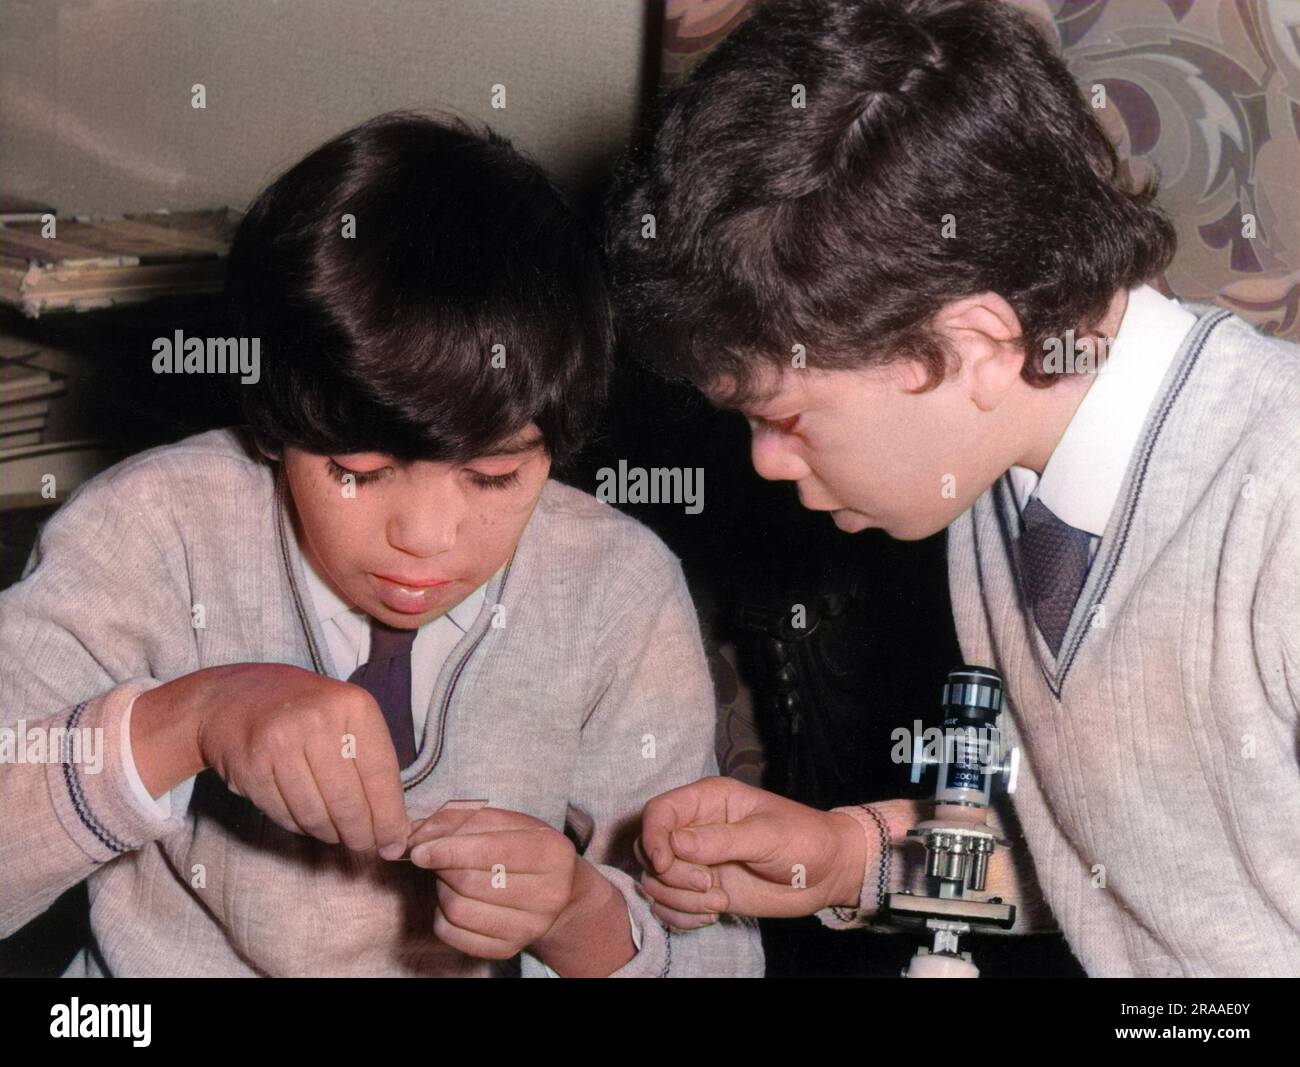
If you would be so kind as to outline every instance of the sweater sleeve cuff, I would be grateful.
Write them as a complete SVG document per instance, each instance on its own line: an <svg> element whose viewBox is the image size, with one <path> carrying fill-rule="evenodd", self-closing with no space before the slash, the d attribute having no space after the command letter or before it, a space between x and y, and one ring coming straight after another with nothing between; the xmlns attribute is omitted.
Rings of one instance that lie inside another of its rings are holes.
<svg viewBox="0 0 1300 1067"><path fill-rule="evenodd" d="M90 859L101 863L138 848L184 824L183 816L162 817L155 803L143 804L126 773L123 723L137 695L163 683L155 678L145 677L124 681L102 695L74 706L64 722L64 759L47 764L46 781L60 824ZM98 759L85 758L86 752L97 752Z"/></svg>
<svg viewBox="0 0 1300 1067"><path fill-rule="evenodd" d="M867 838L867 858L856 907L833 906L816 911L816 916L827 927L839 930L862 928L870 924L884 905L890 882L891 843L887 823L870 805L852 805L831 810L848 815L859 824Z"/></svg>

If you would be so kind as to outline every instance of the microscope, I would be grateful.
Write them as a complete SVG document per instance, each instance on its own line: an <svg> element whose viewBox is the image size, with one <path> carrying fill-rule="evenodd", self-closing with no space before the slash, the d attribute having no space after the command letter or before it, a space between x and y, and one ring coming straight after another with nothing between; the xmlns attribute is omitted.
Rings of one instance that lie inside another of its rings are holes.
<svg viewBox="0 0 1300 1067"><path fill-rule="evenodd" d="M927 746L925 737L914 737L911 780L918 784L933 767L936 777L934 817L911 828L907 837L921 841L926 849L926 893L894 892L886 897L885 912L893 919L920 923L933 937L932 947L922 946L903 972L903 977L978 977L980 971L958 944L960 936L979 926L1009 929L1015 921L1015 906L983 895L990 861L996 846L1008 844L987 825L986 815L995 787L1013 794L1019 766L1019 749L1005 746L997 722L1002 707L1003 683L1000 674L991 668L965 665L949 672L942 692L943 724L940 743Z"/></svg>

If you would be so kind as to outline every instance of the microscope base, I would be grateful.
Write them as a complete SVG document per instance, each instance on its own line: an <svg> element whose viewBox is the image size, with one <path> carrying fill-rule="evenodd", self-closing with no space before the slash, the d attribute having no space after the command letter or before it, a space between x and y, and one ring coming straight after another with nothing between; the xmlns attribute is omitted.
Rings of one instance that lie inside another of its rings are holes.
<svg viewBox="0 0 1300 1067"><path fill-rule="evenodd" d="M912 959L907 969L902 972L904 978L977 978L980 972L978 968L971 960L969 953L963 953L959 956L943 953L934 953L923 946Z"/></svg>

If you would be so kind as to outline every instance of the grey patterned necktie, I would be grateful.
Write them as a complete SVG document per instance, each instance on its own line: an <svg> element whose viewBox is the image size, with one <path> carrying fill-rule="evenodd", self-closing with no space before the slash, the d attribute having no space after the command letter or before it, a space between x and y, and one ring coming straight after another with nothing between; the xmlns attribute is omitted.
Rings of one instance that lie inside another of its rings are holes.
<svg viewBox="0 0 1300 1067"><path fill-rule="evenodd" d="M369 659L354 671L347 681L365 689L375 697L382 711L395 747L400 767L404 769L414 762L416 751L411 704L411 651L418 629L396 629L372 618L369 621L371 638Z"/></svg>
<svg viewBox="0 0 1300 1067"><path fill-rule="evenodd" d="M1054 656L1058 654L1090 565L1091 534L1065 523L1035 497L1022 510L1022 532L1019 540L1022 575L1035 620Z"/></svg>

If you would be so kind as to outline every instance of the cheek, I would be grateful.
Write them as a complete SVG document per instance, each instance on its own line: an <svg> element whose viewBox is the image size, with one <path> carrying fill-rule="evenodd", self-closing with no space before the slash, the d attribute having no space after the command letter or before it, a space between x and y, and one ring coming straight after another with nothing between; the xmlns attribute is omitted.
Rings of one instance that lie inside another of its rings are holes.
<svg viewBox="0 0 1300 1067"><path fill-rule="evenodd" d="M947 425L941 418L919 410L908 411L891 420L881 419L879 432L872 436L864 451L873 457L872 463L879 468L881 477L898 490L910 494L937 494L940 482L945 475L957 473L956 465L960 462L961 450L953 446L959 438L948 432Z"/></svg>
<svg viewBox="0 0 1300 1067"><path fill-rule="evenodd" d="M887 434L869 431L864 421L850 421L835 427L831 432L808 441L807 454L812 468L820 480L849 507L894 491L909 478L903 468L906 458L905 452Z"/></svg>
<svg viewBox="0 0 1300 1067"><path fill-rule="evenodd" d="M471 541L473 554L485 557L490 556L497 560L497 566L512 552L529 521L538 501L543 486L539 485L530 492L519 491L496 494L492 492L479 492L467 515L467 521L473 530Z"/></svg>
<svg viewBox="0 0 1300 1067"><path fill-rule="evenodd" d="M941 503L944 475L953 471L952 458L940 442L916 433L914 426L877 417L870 422L865 419L839 426L834 436L818 441L813 468L818 478L844 506L881 514L899 509L910 512L928 510Z"/></svg>
<svg viewBox="0 0 1300 1067"><path fill-rule="evenodd" d="M494 546L517 539L526 523L531 509L514 506L508 507L478 503L468 511L462 534L464 538L467 527L471 532L472 541L466 546L475 552L477 546Z"/></svg>
<svg viewBox="0 0 1300 1067"><path fill-rule="evenodd" d="M295 491L294 497L299 521L306 536L321 563L335 575L340 576L367 562L357 547L371 544L376 536L382 536L384 516L365 496L365 488L359 488L355 498L344 498L340 483L324 478L315 481L303 491Z"/></svg>
<svg viewBox="0 0 1300 1067"><path fill-rule="evenodd" d="M857 461L849 453L837 453L833 455L821 453L808 456L810 468L815 478L830 494L836 504L851 508L862 508L865 502L878 492L877 478L873 478L869 464Z"/></svg>

